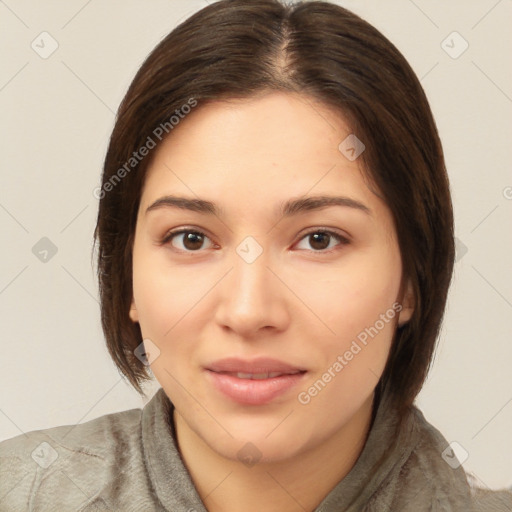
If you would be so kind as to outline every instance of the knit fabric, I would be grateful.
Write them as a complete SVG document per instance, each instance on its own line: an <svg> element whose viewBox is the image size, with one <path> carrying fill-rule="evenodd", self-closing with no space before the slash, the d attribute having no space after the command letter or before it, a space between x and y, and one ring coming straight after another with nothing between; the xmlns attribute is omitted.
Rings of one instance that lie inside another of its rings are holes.
<svg viewBox="0 0 512 512"><path fill-rule="evenodd" d="M161 387L143 409L134 409L102 416L82 424L62 426L29 432L0 443L0 512L78 511L83 512L144 512L159 511L182 512L207 512L180 456L172 420L173 406ZM397 416L383 397L362 453L351 470L324 499L313 512L512 512L512 490L488 491L471 487L462 466L446 462L442 455L449 442L426 420L420 410L413 406L399 426Z"/></svg>

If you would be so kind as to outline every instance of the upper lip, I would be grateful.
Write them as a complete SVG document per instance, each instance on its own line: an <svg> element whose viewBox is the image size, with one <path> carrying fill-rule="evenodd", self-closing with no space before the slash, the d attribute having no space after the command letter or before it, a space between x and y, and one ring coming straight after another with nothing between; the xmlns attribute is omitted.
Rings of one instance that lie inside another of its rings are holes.
<svg viewBox="0 0 512 512"><path fill-rule="evenodd" d="M246 360L231 357L218 360L210 364L206 368L209 370L216 372L235 372L253 374L276 373L289 374L306 371L304 368L292 365L276 359L265 357L260 357L250 360Z"/></svg>

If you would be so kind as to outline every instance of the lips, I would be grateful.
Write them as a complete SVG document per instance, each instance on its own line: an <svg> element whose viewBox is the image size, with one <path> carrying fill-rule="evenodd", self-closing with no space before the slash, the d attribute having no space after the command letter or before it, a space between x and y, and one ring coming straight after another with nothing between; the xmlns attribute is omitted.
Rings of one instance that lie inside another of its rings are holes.
<svg viewBox="0 0 512 512"><path fill-rule="evenodd" d="M250 405L261 405L269 403L298 384L306 372L304 368L296 366L274 359L261 357L250 361L236 358L229 358L216 361L206 367L206 374L213 387L225 397L241 404Z"/></svg>
<svg viewBox="0 0 512 512"><path fill-rule="evenodd" d="M227 358L216 361L207 366L207 369L215 372L234 373L242 373L254 375L273 374L273 373L282 374L292 374L305 371L303 367L294 366L284 362L275 359L262 357L251 360L245 360L237 358Z"/></svg>
<svg viewBox="0 0 512 512"><path fill-rule="evenodd" d="M301 372L297 371L298 372L289 373L273 372L255 373L233 372L217 372L221 373L242 379L262 380L265 379L277 377L284 375L292 375Z"/></svg>

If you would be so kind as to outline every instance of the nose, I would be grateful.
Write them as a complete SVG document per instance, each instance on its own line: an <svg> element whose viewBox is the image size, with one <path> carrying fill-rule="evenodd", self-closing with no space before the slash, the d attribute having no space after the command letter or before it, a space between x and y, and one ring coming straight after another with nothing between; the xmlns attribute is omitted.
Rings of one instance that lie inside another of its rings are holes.
<svg viewBox="0 0 512 512"><path fill-rule="evenodd" d="M265 251L256 260L249 263L235 253L232 259L232 269L222 281L218 290L216 314L216 322L225 329L229 329L243 338L253 338L265 330L281 331L286 329L290 319L288 306L286 288L281 279L276 277L279 273L271 263Z"/></svg>

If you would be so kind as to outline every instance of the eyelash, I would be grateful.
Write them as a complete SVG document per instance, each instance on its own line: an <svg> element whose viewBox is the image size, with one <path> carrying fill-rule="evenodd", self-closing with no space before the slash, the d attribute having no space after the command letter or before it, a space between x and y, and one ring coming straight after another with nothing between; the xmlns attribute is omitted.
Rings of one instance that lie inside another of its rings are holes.
<svg viewBox="0 0 512 512"><path fill-rule="evenodd" d="M313 234L319 233L326 234L335 239L340 243L333 248L320 250L308 250L308 252L317 253L321 254L325 253L329 254L336 250L337 247L342 246L349 245L350 243L349 239L334 231L322 228L315 228L303 234L299 241L299 242ZM205 233L198 230L185 228L181 228L176 230L168 232L159 243L159 245L166 245L170 243L175 236L186 233L190 233L200 235L209 239L209 238ZM176 249L177 251L192 254L202 252L201 249L195 251Z"/></svg>

